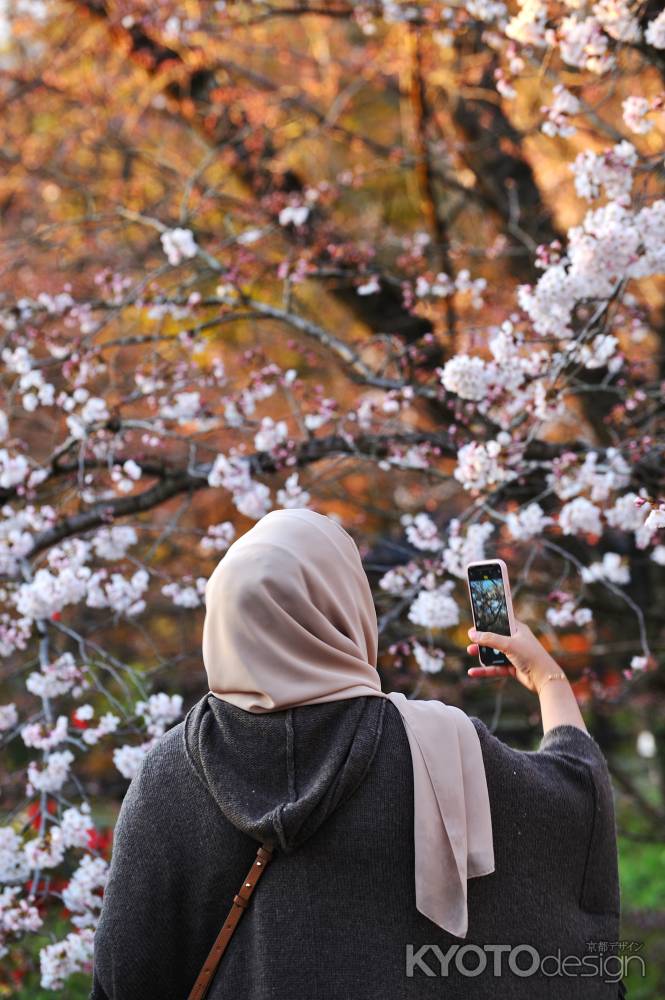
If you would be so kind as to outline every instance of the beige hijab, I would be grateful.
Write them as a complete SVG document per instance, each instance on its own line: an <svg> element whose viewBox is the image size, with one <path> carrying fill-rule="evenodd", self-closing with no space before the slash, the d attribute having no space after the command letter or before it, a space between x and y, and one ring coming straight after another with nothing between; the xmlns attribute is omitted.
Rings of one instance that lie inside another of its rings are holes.
<svg viewBox="0 0 665 1000"><path fill-rule="evenodd" d="M249 712L259 713L368 695L389 698L400 712L410 745L414 783L415 890L417 909L442 928L459 937L467 936L467 879L495 871L488 793L479 737L465 712L436 700L420 701L382 692L376 668L378 629L371 589L354 539L334 519L306 508L271 510L231 545L208 580L205 593L206 611L203 634L203 657L211 693Z"/></svg>

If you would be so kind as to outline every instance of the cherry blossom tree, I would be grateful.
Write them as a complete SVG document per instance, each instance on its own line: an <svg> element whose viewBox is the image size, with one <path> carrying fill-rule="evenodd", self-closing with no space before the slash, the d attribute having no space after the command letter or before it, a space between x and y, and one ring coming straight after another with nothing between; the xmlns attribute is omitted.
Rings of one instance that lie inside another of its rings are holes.
<svg viewBox="0 0 665 1000"><path fill-rule="evenodd" d="M0 8L3 121L1 357L0 508L0 734L5 762L0 850L0 954L29 973L28 942L38 940L40 986L55 992L90 965L94 930L108 869L105 803L119 800L151 747L206 689L199 651L205 580L234 539L274 508L311 507L338 518L357 539L376 596L382 678L410 695L437 696L491 717L498 731L511 698L526 720L521 740L537 732L537 717L523 692L467 679L465 563L498 554L509 562L517 614L532 623L567 669L602 738L617 706L637 711L633 741L641 757L658 759L662 798L665 770L662 675L665 534L663 287L665 240L663 161L665 13L623 0L468 0L464 3L149 3L145 0L7 0ZM663 837L665 815L617 765L614 772L646 836ZM51 916L65 912L68 930L55 935Z"/></svg>

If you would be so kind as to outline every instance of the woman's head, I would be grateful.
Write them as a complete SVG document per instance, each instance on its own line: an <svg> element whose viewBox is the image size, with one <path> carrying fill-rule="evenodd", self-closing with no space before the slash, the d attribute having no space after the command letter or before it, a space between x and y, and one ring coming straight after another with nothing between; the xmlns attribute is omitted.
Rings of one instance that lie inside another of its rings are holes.
<svg viewBox="0 0 665 1000"><path fill-rule="evenodd" d="M381 690L376 668L377 646L377 621L370 587L354 539L333 519L304 507L271 511L231 545L207 582L202 654L211 692L249 711L262 712L303 704L348 698Z"/></svg>

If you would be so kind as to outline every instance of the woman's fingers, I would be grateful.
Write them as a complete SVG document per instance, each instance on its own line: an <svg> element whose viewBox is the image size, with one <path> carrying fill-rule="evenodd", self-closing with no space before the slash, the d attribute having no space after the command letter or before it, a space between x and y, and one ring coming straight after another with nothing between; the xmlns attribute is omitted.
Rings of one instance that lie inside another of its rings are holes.
<svg viewBox="0 0 665 1000"><path fill-rule="evenodd" d="M514 668L503 666L492 666L488 667L474 667L468 668L467 673L469 676L476 677L495 677L514 676Z"/></svg>
<svg viewBox="0 0 665 1000"><path fill-rule="evenodd" d="M467 673L469 677L487 678L511 676L516 677L516 668L513 666L492 666L488 667L480 666L469 667ZM471 655L477 655L479 648L477 643L473 643L467 646L467 652Z"/></svg>

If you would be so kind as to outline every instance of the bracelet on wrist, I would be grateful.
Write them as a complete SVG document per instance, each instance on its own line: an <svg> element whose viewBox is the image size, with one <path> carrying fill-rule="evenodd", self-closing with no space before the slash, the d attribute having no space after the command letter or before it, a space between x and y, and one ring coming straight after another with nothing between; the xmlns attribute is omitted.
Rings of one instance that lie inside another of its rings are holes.
<svg viewBox="0 0 665 1000"><path fill-rule="evenodd" d="M563 672L559 671L559 672L550 673L545 677L536 690L539 696L542 688L548 681L553 680L561 679L562 680L567 680L567 676Z"/></svg>

